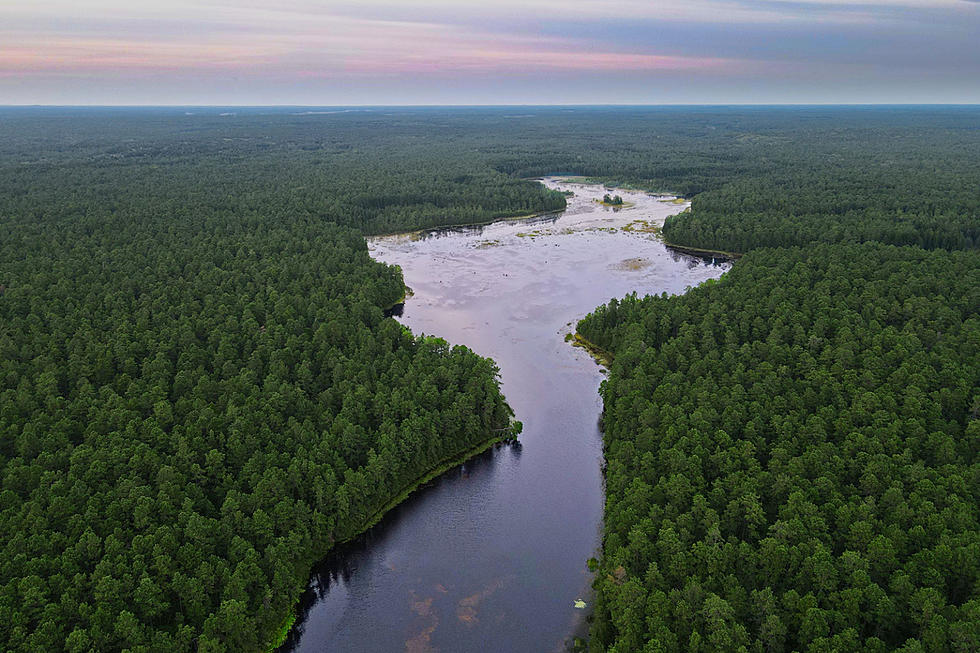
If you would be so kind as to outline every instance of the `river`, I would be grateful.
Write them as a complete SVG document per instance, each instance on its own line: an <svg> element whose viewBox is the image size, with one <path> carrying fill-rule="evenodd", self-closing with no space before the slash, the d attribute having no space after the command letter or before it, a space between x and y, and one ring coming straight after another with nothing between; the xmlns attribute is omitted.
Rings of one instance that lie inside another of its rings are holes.
<svg viewBox="0 0 980 653"><path fill-rule="evenodd" d="M496 448L445 474L418 491L355 542L338 548L314 570L297 622L283 651L306 652L335 651L467 651L536 652L565 650L588 612L573 606L578 598L590 603L592 578L585 561L598 553L603 503L599 386L604 372L585 352L565 342L578 319L611 298L628 294L677 293L722 273L728 265L669 251L654 233L665 217L686 207L645 193L616 190L626 205L615 209L596 202L609 190L547 177L547 187L572 191L566 211L555 217L371 239L368 246L376 259L401 266L406 283L413 289L399 319L417 334L435 335L495 359L500 367L503 392L524 427L520 446Z"/></svg>

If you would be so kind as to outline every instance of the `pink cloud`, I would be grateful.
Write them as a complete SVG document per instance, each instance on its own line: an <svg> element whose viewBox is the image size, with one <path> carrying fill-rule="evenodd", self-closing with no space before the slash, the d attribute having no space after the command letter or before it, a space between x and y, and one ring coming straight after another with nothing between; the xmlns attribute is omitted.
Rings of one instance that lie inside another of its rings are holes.
<svg viewBox="0 0 980 653"><path fill-rule="evenodd" d="M359 76L411 74L439 75L458 73L525 73L537 71L715 71L743 66L745 62L716 58L688 57L657 53L618 52L566 39L485 32L423 22L413 23L334 17L317 21L286 25L273 21L265 28L241 32L220 30L191 38L171 31L142 40L116 38L102 34L43 33L15 34L0 50L1 75L155 73L168 71L207 73L332 78Z"/></svg>
<svg viewBox="0 0 980 653"><path fill-rule="evenodd" d="M93 39L57 39L43 43L43 47L20 46L4 47L0 52L0 74L63 73L82 73L128 71L155 71L188 69L213 70L242 67L251 62L265 59L270 53L258 53L252 48L231 44L189 44Z"/></svg>

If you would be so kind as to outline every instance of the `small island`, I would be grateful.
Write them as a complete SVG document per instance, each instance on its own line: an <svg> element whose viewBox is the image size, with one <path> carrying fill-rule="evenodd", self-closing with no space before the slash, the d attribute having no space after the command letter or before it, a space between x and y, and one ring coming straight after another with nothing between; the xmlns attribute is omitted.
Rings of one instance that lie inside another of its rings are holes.
<svg viewBox="0 0 980 653"><path fill-rule="evenodd" d="M615 209L626 208L634 206L634 203L624 201L620 195L611 195L607 193L603 197L602 199L595 199L594 201L604 206L611 207Z"/></svg>

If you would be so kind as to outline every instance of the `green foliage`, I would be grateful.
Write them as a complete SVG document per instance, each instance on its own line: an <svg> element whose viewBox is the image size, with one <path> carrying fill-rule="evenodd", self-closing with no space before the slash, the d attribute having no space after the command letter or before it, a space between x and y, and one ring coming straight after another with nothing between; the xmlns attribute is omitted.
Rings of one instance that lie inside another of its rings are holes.
<svg viewBox="0 0 980 653"><path fill-rule="evenodd" d="M399 269L372 261L360 234L278 198L269 181L250 183L266 166L224 167L200 152L170 154L124 140L125 130L102 119L99 145L80 145L66 154L30 148L8 154L0 178L0 435L0 648L6 651L255 651L269 645L285 621L314 561L335 542L353 535L382 507L428 470L508 429L511 414L499 390L494 362L438 339L417 339L381 312L405 292ZM377 208L345 220L367 231L424 225L438 214L422 204L417 212ZM363 179L368 188L329 202L370 204L384 191ZM424 192L449 201L452 184ZM524 193L523 182L496 186ZM21 157L42 158L26 166Z"/></svg>
<svg viewBox="0 0 980 653"><path fill-rule="evenodd" d="M616 353L609 379L603 383L607 500L593 648L620 651L645 650L869 651L874 650L972 651L980 645L980 428L980 252L935 252L879 245L824 245L808 249L758 249L745 256L720 280L676 297L628 297L598 309L578 325L585 338Z"/></svg>
<svg viewBox="0 0 980 653"><path fill-rule="evenodd" d="M975 108L667 108L561 109L407 109L305 116L286 110L218 111L1 109L0 120L0 642L5 650L257 650L277 636L313 561L431 468L510 426L493 363L438 339L419 340L381 314L405 291L399 271L371 261L360 236L562 209L565 198L521 177L577 173L630 187L694 196L692 210L666 222L664 236L673 243L724 251L824 243L811 252L795 249L751 251L726 278L680 298L631 298L600 309L580 326L588 342L617 355L605 393L609 502L592 646L617 650L977 650L978 526L977 255L847 243L872 241L953 250L980 246L980 112Z"/></svg>
<svg viewBox="0 0 980 653"><path fill-rule="evenodd" d="M766 246L792 246L824 242L862 242L871 241L928 248L963 249L980 247L980 194L974 164L965 158L932 151L946 142L926 141L925 162L885 148L851 155L832 168L791 172L754 179L741 179L695 197L690 210L669 218L664 225L665 238L672 243L739 252ZM907 166L886 166L878 160L888 157L901 157ZM915 169L919 166L931 167L924 171Z"/></svg>
<svg viewBox="0 0 980 653"><path fill-rule="evenodd" d="M691 154L690 187L699 191L690 210L667 220L663 235L672 243L710 250L749 252L721 282L706 284L683 298L631 298L602 307L580 324L583 337L616 356L604 393L608 467L606 529L593 648L616 650L976 650L979 646L978 454L980 259L976 253L951 254L885 247L881 243L953 250L980 247L976 109L802 109L732 113L730 122L714 117L711 136L667 149ZM815 249L751 250L808 244ZM648 176L670 179L669 169Z"/></svg>
<svg viewBox="0 0 980 653"><path fill-rule="evenodd" d="M369 113L329 116L297 116L285 111L262 112L243 110L240 116L190 115L174 110L32 110L0 109L0 205L4 216L17 220L74 220L83 215L99 221L140 219L148 215L170 218L176 228L199 228L203 219L220 217L233 223L246 216L268 221L291 220L329 221L369 235L476 222L565 208L565 197L534 182L515 178L493 168L489 156L461 138L487 143L478 123L458 125L453 117L423 111L388 117Z"/></svg>

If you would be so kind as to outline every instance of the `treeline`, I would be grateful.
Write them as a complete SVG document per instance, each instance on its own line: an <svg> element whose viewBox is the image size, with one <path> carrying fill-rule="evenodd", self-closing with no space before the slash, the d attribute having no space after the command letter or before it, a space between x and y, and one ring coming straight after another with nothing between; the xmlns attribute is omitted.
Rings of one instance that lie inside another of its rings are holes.
<svg viewBox="0 0 980 653"><path fill-rule="evenodd" d="M295 116L288 112L246 113L242 116L184 115L184 111L128 110L111 111L49 110L0 110L0 168L0 210L10 220L73 220L84 214L119 216L124 220L144 215L169 215L179 229L187 220L193 228L200 217L222 215L235 222L242 214L271 220L305 218L342 224L369 235L457 224L483 222L503 217L564 209L565 197L534 182L499 172L475 148L460 144L463 134L484 139L478 123L468 124L463 132L433 118L392 117L369 114Z"/></svg>
<svg viewBox="0 0 980 653"><path fill-rule="evenodd" d="M793 246L824 242L877 242L899 245L913 245L925 248L964 249L980 247L980 188L976 172L965 174L942 167L927 174L918 174L912 169L867 172L861 165L875 166L875 161L854 162L841 173L821 173L789 179L769 179L736 181L693 198L691 210L667 219L664 228L665 237L670 243L729 251L744 252L756 247L775 246Z"/></svg>
<svg viewBox="0 0 980 653"><path fill-rule="evenodd" d="M976 246L980 206L980 174L975 156L980 147L980 110L974 107L622 108L518 108L483 109L381 109L317 115L291 110L176 110L0 110L0 160L4 198L20 211L37 210L54 191L77 209L95 203L133 212L162 202L172 212L214 211L323 218L370 233L404 230L455 222L479 222L509 215L562 209L564 198L522 178L561 173L599 177L613 184L696 197L690 213L666 224L665 238L678 244L742 252L757 246L792 246L810 242L876 241L951 249ZM111 193L122 185L131 193Z"/></svg>
<svg viewBox="0 0 980 653"><path fill-rule="evenodd" d="M980 252L935 252L878 245L822 245L807 249L760 249L747 254L722 278L677 297L629 297L600 308L579 324L580 333L616 354L609 379L603 383L607 502L593 649L613 651L975 651L980 642Z"/></svg>

